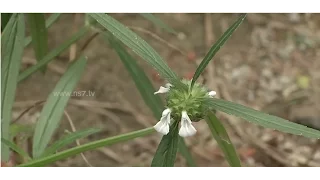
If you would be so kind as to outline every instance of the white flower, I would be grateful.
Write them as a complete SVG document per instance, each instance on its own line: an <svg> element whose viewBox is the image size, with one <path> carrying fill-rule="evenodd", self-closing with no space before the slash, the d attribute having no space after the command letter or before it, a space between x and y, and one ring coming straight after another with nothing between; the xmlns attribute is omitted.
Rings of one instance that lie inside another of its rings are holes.
<svg viewBox="0 0 320 180"><path fill-rule="evenodd" d="M197 132L195 128L194 128L190 119L189 116L188 116L186 111L182 111L181 126L180 131L179 129L179 134L181 137L185 137L192 136Z"/></svg>
<svg viewBox="0 0 320 180"><path fill-rule="evenodd" d="M154 127L156 131L164 135L167 135L169 132L170 121L171 119L170 115L171 113L171 109L168 108L166 109L162 112L162 116L160 120Z"/></svg>
<svg viewBox="0 0 320 180"><path fill-rule="evenodd" d="M213 98L213 96L217 95L216 94L216 92L215 91L211 91L207 94Z"/></svg>
<svg viewBox="0 0 320 180"><path fill-rule="evenodd" d="M160 86L160 87L158 91L153 94L163 93L167 93L170 89L171 86L173 86L169 83L168 83L164 86L166 87Z"/></svg>

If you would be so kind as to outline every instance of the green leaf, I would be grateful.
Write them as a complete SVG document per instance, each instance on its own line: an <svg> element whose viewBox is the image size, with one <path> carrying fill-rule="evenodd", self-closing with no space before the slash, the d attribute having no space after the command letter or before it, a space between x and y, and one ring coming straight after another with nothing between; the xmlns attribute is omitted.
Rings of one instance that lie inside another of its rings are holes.
<svg viewBox="0 0 320 180"><path fill-rule="evenodd" d="M1 31L3 31L12 15L12 13L1 13Z"/></svg>
<svg viewBox="0 0 320 180"><path fill-rule="evenodd" d="M48 50L48 36L47 29L45 26L45 17L43 13L31 13L29 14L28 15L28 21L30 25L30 29L32 40L33 47L35 54L36 59L38 62L43 59L43 57L47 54ZM43 72L45 72L45 67L42 68Z"/></svg>
<svg viewBox="0 0 320 180"><path fill-rule="evenodd" d="M178 133L178 127L179 121L175 121L171 126L168 134L163 136L161 141L158 147L151 164L152 167L174 167L176 156L178 149L179 138Z"/></svg>
<svg viewBox="0 0 320 180"><path fill-rule="evenodd" d="M140 137L146 136L154 132L154 127L149 127L151 128L148 128L120 135L100 140L95 141L85 144L60 152L57 153L40 159L37 159L27 163L19 165L19 166L24 167L34 167L45 166L57 161L68 158L87 151L92 150L103 147L130 140Z"/></svg>
<svg viewBox="0 0 320 180"><path fill-rule="evenodd" d="M141 13L140 15L146 19L150 21L156 25L162 28L170 33L175 34L177 34L177 32L172 28L163 22L163 21L152 14L150 13Z"/></svg>
<svg viewBox="0 0 320 180"><path fill-rule="evenodd" d="M147 43L143 39L126 27L112 17L105 14L97 13L93 14L88 14L93 18L100 24L109 31L117 38L126 45L130 48L137 54L141 57L154 68L157 70L160 75L178 88L185 90L188 90L188 87L180 81L180 80L177 76L169 67L163 60L159 54Z"/></svg>
<svg viewBox="0 0 320 180"><path fill-rule="evenodd" d="M154 115L154 116L157 120L161 116L164 105L159 97L154 95L155 90L151 82L144 72L142 68L140 68L136 61L126 50L121 44L107 33L104 33L104 35L110 42L111 46L115 49L123 63L133 79L144 101L152 111ZM186 160L188 165L193 167L197 166L196 165L185 143L183 138L179 137L180 138L179 143L179 150L182 155Z"/></svg>
<svg viewBox="0 0 320 180"><path fill-rule="evenodd" d="M23 14L13 14L10 19L1 37L1 92L1 128L1 137L5 138L10 140L9 129L10 131L10 123L12 116L12 108L14 101L18 78L18 75L22 58L24 48L23 43L25 33L25 29L24 18ZM9 148L5 145L1 147L1 156L4 161L7 161L9 158Z"/></svg>
<svg viewBox="0 0 320 180"><path fill-rule="evenodd" d="M92 128L88 129L86 129L74 132L67 135L61 139L52 144L52 145L45 150L42 157L48 156L55 153L56 152L62 148L74 142L78 139L83 138L98 132L100 131L100 129Z"/></svg>
<svg viewBox="0 0 320 180"><path fill-rule="evenodd" d="M191 87L192 88L195 82L199 77L206 67L211 60L224 44L230 37L239 26L244 20L246 16L246 14L242 14L237 20L237 21L233 23L234 24L230 26L218 40L210 49L198 67L199 68L197 68L192 80Z"/></svg>
<svg viewBox="0 0 320 180"><path fill-rule="evenodd" d="M26 160L31 160L31 159L27 152L25 152L22 148L18 147L15 143L3 138L1 138L1 144L2 142L4 146L5 145L9 147L11 149L17 153L22 157L28 159Z"/></svg>
<svg viewBox="0 0 320 180"><path fill-rule="evenodd" d="M43 153L60 122L62 116L64 112L64 109L70 97L69 95L63 95L63 93L71 93L80 79L83 72L85 68L86 62L86 58L81 57L72 64L70 66L61 78L52 92L49 96L42 110L39 118L36 124L35 131L33 139L33 158L39 158Z"/></svg>
<svg viewBox="0 0 320 180"><path fill-rule="evenodd" d="M122 62L130 74L143 99L147 105L152 111L153 112L155 117L159 118L161 114L164 107L159 96L154 95L155 90L152 84L144 72L139 66L136 62L136 61L126 50L119 42L112 37L105 33L104 34L109 41L111 45L115 50L119 56Z"/></svg>
<svg viewBox="0 0 320 180"><path fill-rule="evenodd" d="M41 60L36 64L22 72L19 76L19 82L20 82L28 77L43 67L47 64L57 56L62 53L62 52L68 48L74 43L84 36L90 29L89 28L85 26L86 27L83 27L75 34L69 39L56 48L50 52Z"/></svg>
<svg viewBox="0 0 320 180"><path fill-rule="evenodd" d="M298 124L289 121L278 117L263 113L245 106L231 102L220 99L214 98L204 101L204 104L217 110L222 111L228 114L233 115L237 117L242 118L252 123L254 123L262 126L268 128L281 131L287 133L295 134L296 135L301 135L310 138L315 138L320 139L320 131Z"/></svg>
<svg viewBox="0 0 320 180"><path fill-rule="evenodd" d="M206 118L205 118L208 125L211 131L213 136L217 142L222 151L223 151L224 155L230 166L235 167L241 167L241 165L240 160L232 143L228 135L226 130L223 125L218 119L213 112L209 112Z"/></svg>
<svg viewBox="0 0 320 180"><path fill-rule="evenodd" d="M50 16L45 22L45 26L47 29L51 27L51 25L58 20L61 14L62 13L55 13L51 15ZM29 45L32 41L32 38L33 37L29 36L25 38L24 45L25 47Z"/></svg>
<svg viewBox="0 0 320 180"><path fill-rule="evenodd" d="M179 137L179 143L178 150L180 154L181 152L181 154L186 160L188 166L191 167L195 167L197 166L193 158L191 153L190 152L190 151L187 146L183 138L181 137Z"/></svg>

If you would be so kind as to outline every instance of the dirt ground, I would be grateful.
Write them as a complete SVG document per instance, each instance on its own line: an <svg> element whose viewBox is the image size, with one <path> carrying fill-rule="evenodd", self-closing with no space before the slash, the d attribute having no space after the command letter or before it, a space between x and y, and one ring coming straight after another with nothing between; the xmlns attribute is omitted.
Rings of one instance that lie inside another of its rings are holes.
<svg viewBox="0 0 320 180"><path fill-rule="evenodd" d="M217 91L218 97L245 105L272 114L316 128L320 129L320 50L320 14L249 14L244 22L236 31L218 53L201 78L208 88ZM83 143L151 126L156 122L151 112L144 103L132 80L117 55L100 35L92 40L83 53L88 57L88 63L84 74L76 90L96 92L94 97L76 97L72 98L66 110L72 120L76 129L82 129L90 127L103 128L101 132L79 142ZM190 78L195 70L196 64L200 62L211 45L235 20L239 14L155 14L179 34L171 34L153 24L137 14L111 14L118 20L128 26L149 43L180 76ZM219 112L219 117L228 128L228 132L238 151L244 166L320 166L320 154L319 141L291 135L263 128L234 117ZM58 162L53 166L124 166L149 166L161 136L156 133L150 136L84 153L87 163L80 155ZM70 58L74 56L73 52L67 51L49 65L49 69L46 75L37 73L19 85L16 100L14 117L18 116L21 112L39 100L45 100L65 70ZM205 123L201 121L194 124L198 132L195 136L186 139L198 166L228 166L211 134ZM63 14L60 18L49 30L49 44L51 49L63 42L84 24L84 14ZM151 67L138 58L141 65L152 80L156 89L165 83ZM31 123L35 121L40 108L26 114L20 122L25 123ZM59 137L67 130L71 131L68 119L64 117L55 138ZM33 49L29 46L26 51L24 58L24 66L34 62ZM77 48L77 53L93 33L90 33L71 48ZM177 166L186 166L185 160L178 155Z"/></svg>

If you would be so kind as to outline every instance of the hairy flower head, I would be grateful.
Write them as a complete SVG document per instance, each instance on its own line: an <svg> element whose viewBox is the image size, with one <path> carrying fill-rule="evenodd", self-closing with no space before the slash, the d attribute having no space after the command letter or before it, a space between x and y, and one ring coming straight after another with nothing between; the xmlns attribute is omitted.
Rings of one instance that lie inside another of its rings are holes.
<svg viewBox="0 0 320 180"><path fill-rule="evenodd" d="M205 117L206 110L203 104L203 100L206 99L211 98L216 95L216 91L209 91L204 87L199 84L195 83L192 89L190 87L192 81L185 80L181 81L190 89L186 91L176 88L170 84L166 84L164 88L161 86L159 90L154 94L163 93L167 93L166 102L167 102L166 106L167 108L162 115L161 120L155 125L155 129L160 133L165 135L169 133L170 120L171 118L176 121L181 120L181 127L179 133L180 136L185 137L191 136L196 133L196 129L193 127L192 122L197 122Z"/></svg>

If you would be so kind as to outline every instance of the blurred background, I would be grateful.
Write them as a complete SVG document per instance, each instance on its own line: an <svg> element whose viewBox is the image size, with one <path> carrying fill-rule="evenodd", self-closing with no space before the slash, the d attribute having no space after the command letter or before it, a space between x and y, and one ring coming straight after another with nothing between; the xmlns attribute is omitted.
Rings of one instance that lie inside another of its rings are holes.
<svg viewBox="0 0 320 180"><path fill-rule="evenodd" d="M199 80L210 89L217 91L217 97L245 105L313 128L320 129L320 22L320 14L249 14L246 19L217 54ZM86 70L75 91L94 92L94 96L72 97L66 110L71 118L64 117L55 138L59 138L68 130L92 127L102 128L101 132L83 139L78 143L84 143L151 126L156 122L150 110L144 103L131 78L116 53L109 46L103 38L92 31L49 64L47 74L38 72L18 85L13 119L38 101L45 100L67 68L68 63L81 53L85 54L88 58ZM240 14L153 14L177 32L173 34L158 27L138 14L110 14L123 23L149 43L180 76L188 79L192 78L194 71L212 45L237 18ZM320 166L320 150L319 141L259 127L237 118L221 113L217 114L226 126L230 137L236 148L244 166ZM149 166L161 138L160 134L155 133L150 136L84 153L86 160L80 155L56 163L55 166ZM196 135L186 139L187 143L198 166L228 166L205 122L193 123L198 131ZM85 24L85 14L62 14L57 22L49 28L49 49L57 47ZM154 84L155 89L166 83L151 67L135 56ZM39 115L40 107L26 113L18 123L33 125ZM23 70L36 62L32 47L28 45L23 60ZM186 166L185 160L178 155L176 166ZM30 144L24 144L25 148L31 148ZM73 127L70 126L70 119L73 123Z"/></svg>

